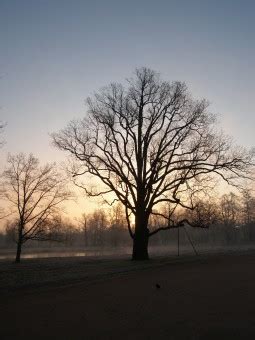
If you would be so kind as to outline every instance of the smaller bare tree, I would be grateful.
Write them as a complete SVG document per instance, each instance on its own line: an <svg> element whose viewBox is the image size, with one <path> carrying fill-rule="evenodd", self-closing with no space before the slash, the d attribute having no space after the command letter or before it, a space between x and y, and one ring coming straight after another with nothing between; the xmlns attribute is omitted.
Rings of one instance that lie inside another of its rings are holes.
<svg viewBox="0 0 255 340"><path fill-rule="evenodd" d="M48 164L44 166L39 166L39 160L32 155L26 156L22 153L14 156L10 155L7 161L7 167L3 174L3 197L9 203L11 211L17 220L16 231L16 241L17 245L16 262L20 262L22 246L27 240L41 240L45 241L51 239L50 225L52 225L51 220L60 209L63 202L71 198L71 193L66 189L65 180L63 176L58 171L55 164Z"/></svg>

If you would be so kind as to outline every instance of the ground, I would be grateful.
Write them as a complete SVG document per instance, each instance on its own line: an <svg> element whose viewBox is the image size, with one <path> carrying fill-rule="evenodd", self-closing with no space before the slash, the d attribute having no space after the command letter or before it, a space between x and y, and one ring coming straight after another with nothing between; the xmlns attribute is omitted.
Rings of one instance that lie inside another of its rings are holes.
<svg viewBox="0 0 255 340"><path fill-rule="evenodd" d="M0 314L1 320L0 339L7 339L251 339L255 338L255 251L248 252L194 256L188 256L180 258L158 258L148 262L135 263L125 258L120 259L88 260L84 258L59 260L58 259L25 261L16 271L17 265L0 262L1 276L0 280L1 294Z"/></svg>

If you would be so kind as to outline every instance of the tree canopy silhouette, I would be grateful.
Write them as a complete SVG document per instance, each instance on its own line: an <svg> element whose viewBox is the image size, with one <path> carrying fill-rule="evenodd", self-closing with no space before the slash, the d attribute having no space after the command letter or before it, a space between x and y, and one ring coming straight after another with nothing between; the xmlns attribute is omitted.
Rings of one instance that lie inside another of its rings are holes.
<svg viewBox="0 0 255 340"><path fill-rule="evenodd" d="M194 209L197 195L204 187L205 183L209 183L212 174L218 176L229 183L233 183L237 177L249 177L254 155L243 148L232 147L230 139L216 129L216 118L208 112L208 102L204 100L194 100L190 94L185 83L177 81L171 83L161 80L159 75L151 69L142 68L136 70L133 78L128 79L126 88L120 84L111 84L87 99L88 113L84 119L70 122L66 128L58 133L53 134L54 144L59 148L72 154L78 165L72 168L74 178L88 174L100 179L102 185L96 190L87 185L83 186L89 196L96 196L114 193L116 199L125 206L127 222L130 234L133 239L133 260L148 259L148 239L159 230L149 231L148 226L149 215L156 213L157 206L163 203L169 203L173 208L167 217L170 224L162 230L183 225L183 220L176 223L171 220L171 214L177 205L190 209ZM135 218L135 228L131 228L130 217L131 213Z"/></svg>

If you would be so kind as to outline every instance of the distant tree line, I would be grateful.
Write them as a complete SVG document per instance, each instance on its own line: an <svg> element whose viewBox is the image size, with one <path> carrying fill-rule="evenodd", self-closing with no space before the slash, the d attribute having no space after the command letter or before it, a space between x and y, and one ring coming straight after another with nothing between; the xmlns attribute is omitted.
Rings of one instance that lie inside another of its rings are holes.
<svg viewBox="0 0 255 340"><path fill-rule="evenodd" d="M49 222L48 228L49 232L47 241L42 243L28 242L30 247L41 247L44 245L51 248L58 247L78 247L82 248L97 247L116 247L127 246L130 242L130 238L126 231L126 224L125 215L120 205L117 206L110 209L98 209L88 214L84 214L78 219L71 220L60 214L54 216ZM14 221L9 220L0 236L2 247L12 247L17 238L17 221L13 220Z"/></svg>
<svg viewBox="0 0 255 340"><path fill-rule="evenodd" d="M187 218L198 226L200 222L203 227L193 228L182 226L186 229L194 243L198 246L216 246L248 244L255 242L255 198L249 190L243 190L242 194L231 193L222 195L220 198L214 200L202 201L197 205L197 209L188 212L189 217L186 210L179 209L175 214L174 218L178 221ZM48 231L50 231L46 242L28 242L27 247L53 249L78 249L82 250L91 249L98 249L99 251L103 248L116 249L123 247L130 247L131 243L131 239L126 231L127 228L124 208L119 204L109 208L101 208L87 214L84 213L79 219L70 220L58 214L48 222ZM5 229L0 235L0 246L3 248L13 248L17 235L16 229L17 225L17 221L7 221ZM152 246L164 246L164 247L176 245L177 239L177 228L167 229L162 233L157 233L153 239ZM149 226L152 231L167 227L166 220L163 216L169 210L169 206L164 206L149 219ZM186 244L189 242L180 225L181 237L181 243ZM135 228L132 224L131 228Z"/></svg>

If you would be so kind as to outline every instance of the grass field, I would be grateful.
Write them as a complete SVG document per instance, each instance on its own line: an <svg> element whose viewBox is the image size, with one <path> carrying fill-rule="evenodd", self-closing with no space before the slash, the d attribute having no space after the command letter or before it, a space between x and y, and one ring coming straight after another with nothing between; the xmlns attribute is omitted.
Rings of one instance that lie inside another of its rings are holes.
<svg viewBox="0 0 255 340"><path fill-rule="evenodd" d="M12 264L5 261L0 262L1 275L0 279L1 295L0 313L1 318L0 339L7 339L251 339L255 338L255 252L251 251L222 254L205 254L197 257L193 256L174 257L168 258L158 257L153 260L144 262L133 262L125 257L117 259L97 259L79 258L27 260L19 265Z"/></svg>

